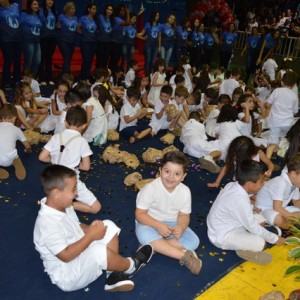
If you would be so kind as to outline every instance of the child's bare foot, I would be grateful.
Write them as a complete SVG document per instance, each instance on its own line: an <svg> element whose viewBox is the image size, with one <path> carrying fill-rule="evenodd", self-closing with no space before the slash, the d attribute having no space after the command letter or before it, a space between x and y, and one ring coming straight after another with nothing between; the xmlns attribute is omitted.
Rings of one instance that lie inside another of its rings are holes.
<svg viewBox="0 0 300 300"><path fill-rule="evenodd" d="M9 176L9 174L5 169L1 168L0 169L0 179L7 179Z"/></svg>
<svg viewBox="0 0 300 300"><path fill-rule="evenodd" d="M139 134L139 132L135 131L134 133L134 137L137 138Z"/></svg>
<svg viewBox="0 0 300 300"><path fill-rule="evenodd" d="M26 171L20 158L16 158L13 162L13 165L15 169L15 173L16 177L20 180L24 180L26 176Z"/></svg>
<svg viewBox="0 0 300 300"><path fill-rule="evenodd" d="M136 140L135 137L134 138L133 136L129 138L129 143L131 144L135 143Z"/></svg>

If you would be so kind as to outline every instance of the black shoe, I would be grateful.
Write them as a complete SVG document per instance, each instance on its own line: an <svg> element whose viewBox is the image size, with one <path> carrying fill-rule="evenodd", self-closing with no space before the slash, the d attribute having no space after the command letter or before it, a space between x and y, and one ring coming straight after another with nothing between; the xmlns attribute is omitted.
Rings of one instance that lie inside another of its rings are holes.
<svg viewBox="0 0 300 300"><path fill-rule="evenodd" d="M134 282L133 282L130 280L129 280L128 276L123 273L117 272L112 272L106 280L105 283L104 290L110 292L127 292L133 290L134 286Z"/></svg>
<svg viewBox="0 0 300 300"><path fill-rule="evenodd" d="M133 259L135 266L135 270L131 273L127 275L130 277L131 277L135 274L143 267L149 262L153 254L153 249L151 245L147 244L142 246L141 246L131 258Z"/></svg>
<svg viewBox="0 0 300 300"><path fill-rule="evenodd" d="M270 232L271 232L279 236L282 236L282 232L280 228L277 226L269 225L265 225L264 228Z"/></svg>

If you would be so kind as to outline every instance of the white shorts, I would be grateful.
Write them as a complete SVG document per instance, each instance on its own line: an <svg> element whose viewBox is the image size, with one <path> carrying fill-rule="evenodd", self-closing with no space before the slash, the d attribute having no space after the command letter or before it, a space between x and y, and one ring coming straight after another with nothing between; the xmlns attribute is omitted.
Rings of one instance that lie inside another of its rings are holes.
<svg viewBox="0 0 300 300"><path fill-rule="evenodd" d="M281 127L271 127L269 133L269 137L268 144L270 145L272 144L279 145L280 138L284 137L290 128L292 126L285 126Z"/></svg>
<svg viewBox="0 0 300 300"><path fill-rule="evenodd" d="M88 246L81 254L71 261L67 263L63 263L62 269L62 273L59 280L53 280L51 281L64 291L72 291L84 288L92 282L96 280L102 273L102 270L107 270L107 245L115 235L120 233L120 229L110 220L104 220L103 223L107 226L107 230L105 235L102 240L95 241Z"/></svg>
<svg viewBox="0 0 300 300"><path fill-rule="evenodd" d="M77 195L76 200L88 205L89 206L91 206L97 199L95 196L86 186L79 178L77 181Z"/></svg>
<svg viewBox="0 0 300 300"><path fill-rule="evenodd" d="M265 218L268 224L273 225L274 225L274 221L277 215L280 213L272 209L266 209L268 210L263 210L261 213ZM290 213L295 212L300 212L300 208L293 206L288 206L284 208Z"/></svg>

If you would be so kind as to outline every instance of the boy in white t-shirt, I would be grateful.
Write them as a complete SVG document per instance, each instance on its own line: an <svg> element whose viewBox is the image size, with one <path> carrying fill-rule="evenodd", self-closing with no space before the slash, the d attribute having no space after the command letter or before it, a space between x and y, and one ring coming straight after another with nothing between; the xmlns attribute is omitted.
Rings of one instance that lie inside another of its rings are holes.
<svg viewBox="0 0 300 300"><path fill-rule="evenodd" d="M84 288L102 275L102 270L106 270L107 276L104 287L105 291L114 292L130 291L134 288L134 284L129 278L133 276L136 272L148 263L152 256L153 250L150 245L145 245L139 248L137 252L131 257L126 258L119 255L119 241L118 237L120 230L111 220L95 220L89 225L80 222L74 210L72 203L77 191L77 180L76 172L73 170L61 165L50 165L42 172L41 179L42 184L46 197L41 200L41 207L35 223L33 235L35 247L40 254L45 270L50 277L53 284L55 284L64 291L73 291Z"/></svg>
<svg viewBox="0 0 300 300"><path fill-rule="evenodd" d="M270 110L269 119L269 125L270 131L268 145L266 153L267 157L271 159L273 152L276 151L279 144L280 138L284 136L288 131L292 125L294 121L294 115L298 113L298 98L292 90L292 86L293 87L297 80L297 74L293 71L287 71L283 76L281 83L282 87L276 88L271 94L267 100L265 104L266 108Z"/></svg>
<svg viewBox="0 0 300 300"><path fill-rule="evenodd" d="M138 62L135 60L131 60L129 63L129 67L130 67L128 71L125 76L125 84L126 88L129 88L134 80L136 75L135 72L137 71L138 67Z"/></svg>
<svg viewBox="0 0 300 300"><path fill-rule="evenodd" d="M260 215L254 215L250 199L249 194L257 193L264 184L264 176L265 170L263 165L253 160L244 160L236 170L236 182L229 182L219 194L213 204L207 217L208 235L210 241L217 247L226 250L235 250L238 256L250 261L260 264L268 264L272 259L271 254L263 252L267 242L273 244L282 245L285 239L269 231L260 225L264 220Z"/></svg>
<svg viewBox="0 0 300 300"><path fill-rule="evenodd" d="M276 225L284 229L289 229L288 220L289 217L300 217L300 195L299 191L300 185L300 154L288 160L287 171L283 170L280 176L275 177L268 181L265 185L259 192L256 197L256 206L261 209L261 213L270 225ZM290 201L294 205L289 205Z"/></svg>
<svg viewBox="0 0 300 300"><path fill-rule="evenodd" d="M224 94L226 94L230 96L231 97L234 90L236 88L240 86L239 80L240 78L240 71L238 68L234 68L232 71L230 76L228 77L221 83L219 91L219 95Z"/></svg>
<svg viewBox="0 0 300 300"><path fill-rule="evenodd" d="M15 169L15 173L16 177L20 180L24 180L26 176L26 171L22 162L18 155L16 147L16 143L18 140L21 141L25 148L25 152L30 153L31 151L31 147L23 133L20 129L14 125L16 121L18 115L17 110L12 104L4 104L0 110L0 120L1 118L0 127L0 138L1 142L0 147L0 166L4 167L8 167L13 165ZM6 179L9 177L9 173L4 169L0 167L0 179Z"/></svg>
<svg viewBox="0 0 300 300"><path fill-rule="evenodd" d="M182 183L186 175L188 161L184 154L178 151L172 151L165 154L160 163L160 177L143 187L137 195L135 217L136 215L136 234L138 239L141 244L150 244L157 253L179 260L180 265L184 265L195 275L199 274L202 266L202 262L198 257L195 251L199 244L199 239L195 233L189 228L191 208L191 196L190 189Z"/></svg>
<svg viewBox="0 0 300 300"><path fill-rule="evenodd" d="M88 142L81 135L87 125L87 116L85 111L83 108L76 106L68 109L65 122L67 129L60 133L54 135L46 145L39 155L39 160L43 162L48 163L63 165L73 169L76 171L78 179L77 187L78 191L76 199L73 204L74 209L80 211L90 213L98 213L101 208L101 204L94 195L79 178L79 170L88 171L90 168L90 157L93 153L90 148Z"/></svg>
<svg viewBox="0 0 300 300"><path fill-rule="evenodd" d="M142 109L138 102L140 98L140 91L133 87L129 87L126 94L127 100L123 105L120 112L120 125L119 130L122 137L129 139L129 142L132 143L145 137L151 133L152 129L147 125L139 125L137 120L144 118L147 113L147 109L145 108Z"/></svg>
<svg viewBox="0 0 300 300"><path fill-rule="evenodd" d="M270 79L272 82L275 81L276 77L275 75L277 70L278 66L276 62L273 57L269 57L264 63L262 67L262 71L269 75Z"/></svg>

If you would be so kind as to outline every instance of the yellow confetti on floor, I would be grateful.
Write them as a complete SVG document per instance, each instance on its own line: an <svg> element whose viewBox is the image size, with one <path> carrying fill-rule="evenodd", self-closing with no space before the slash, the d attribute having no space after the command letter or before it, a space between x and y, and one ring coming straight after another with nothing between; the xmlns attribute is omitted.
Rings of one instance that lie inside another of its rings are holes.
<svg viewBox="0 0 300 300"><path fill-rule="evenodd" d="M272 248L265 251L273 254L273 261L269 264L264 266L255 264L250 262L246 262L238 266L219 281L202 294L195 298L197 300L214 300L218 299L227 300L243 299L252 300L257 300L263 295L271 291L278 290L284 294L286 299L287 299L291 291L300 288L300 283L294 280L295 274L292 274L288 276L284 276L285 270L290 266L296 264L295 259L288 259L288 251L294 247L285 245L280 247L275 246Z"/></svg>

